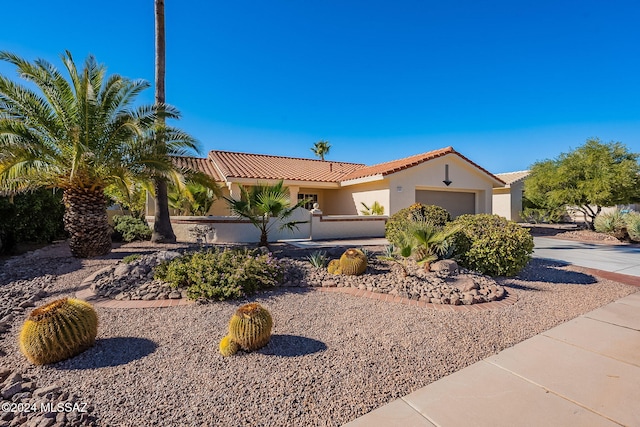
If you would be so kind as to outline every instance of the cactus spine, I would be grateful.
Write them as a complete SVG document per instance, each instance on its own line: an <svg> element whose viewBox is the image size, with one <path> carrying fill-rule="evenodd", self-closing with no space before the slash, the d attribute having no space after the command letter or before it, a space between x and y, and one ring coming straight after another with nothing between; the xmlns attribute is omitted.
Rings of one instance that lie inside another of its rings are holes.
<svg viewBox="0 0 640 427"><path fill-rule="evenodd" d="M221 354L225 357L231 356L237 352L239 348L239 346L236 342L231 339L231 337L227 335L221 341L219 345L219 350Z"/></svg>
<svg viewBox="0 0 640 427"><path fill-rule="evenodd" d="M358 275L362 274L366 271L367 265L367 258L365 254L361 251L357 249L348 249L341 257L339 263L342 274L349 275Z"/></svg>
<svg viewBox="0 0 640 427"><path fill-rule="evenodd" d="M58 362L74 356L93 346L97 332L98 321L96 312L90 304L84 301L70 298L62 298L49 303L32 311L24 324L19 337L20 350L27 358L31 362L38 365Z"/></svg>
<svg viewBox="0 0 640 427"><path fill-rule="evenodd" d="M238 344L240 348L247 351L256 350L262 347L268 343L270 339L273 322L270 313L258 303L251 303L240 306L229 322L229 335L230 339Z"/></svg>

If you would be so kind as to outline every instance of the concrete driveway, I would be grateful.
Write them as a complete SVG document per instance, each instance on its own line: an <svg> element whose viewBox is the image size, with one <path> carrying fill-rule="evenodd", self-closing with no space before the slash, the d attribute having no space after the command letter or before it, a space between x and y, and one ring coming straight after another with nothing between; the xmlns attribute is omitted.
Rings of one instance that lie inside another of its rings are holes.
<svg viewBox="0 0 640 427"><path fill-rule="evenodd" d="M612 245L580 242L540 237L534 237L535 248L534 257L561 261L578 266L635 276L640 276L640 248L635 248L622 245Z"/></svg>

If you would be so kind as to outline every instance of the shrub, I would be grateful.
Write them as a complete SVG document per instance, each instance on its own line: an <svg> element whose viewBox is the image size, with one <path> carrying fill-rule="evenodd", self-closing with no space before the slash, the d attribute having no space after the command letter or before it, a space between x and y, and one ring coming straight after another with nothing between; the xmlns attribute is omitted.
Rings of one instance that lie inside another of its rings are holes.
<svg viewBox="0 0 640 427"><path fill-rule="evenodd" d="M121 235L123 240L127 242L131 242L137 240L149 240L152 234L151 230L144 220L127 215L117 215L113 217L114 225L114 230Z"/></svg>
<svg viewBox="0 0 640 427"><path fill-rule="evenodd" d="M448 211L441 207L433 205L424 205L419 203L415 203L407 208L402 209L391 216L388 220L385 226L385 236L391 244L398 246L401 239L401 234L407 231L413 222L422 221L436 228L441 228L451 221L451 217Z"/></svg>
<svg viewBox="0 0 640 427"><path fill-rule="evenodd" d="M128 255L123 258L122 261L125 264L129 264L141 258L142 255L140 254L130 254L132 255Z"/></svg>
<svg viewBox="0 0 640 427"><path fill-rule="evenodd" d="M455 257L462 266L492 276L512 276L517 274L530 260L534 245L532 237L528 231L515 223L497 215L483 214L476 215L462 215L452 222L448 227L460 227L460 231L454 235Z"/></svg>
<svg viewBox="0 0 640 427"><path fill-rule="evenodd" d="M608 234L620 240L624 240L627 236L627 226L625 220L625 215L618 209L608 213L601 213L595 218L594 225L596 231L602 233Z"/></svg>
<svg viewBox="0 0 640 427"><path fill-rule="evenodd" d="M65 236L63 221L64 209L62 202L62 192L49 189L40 189L35 191L16 195L12 198L6 197L0 197L0 239L2 243L0 247L0 252L11 253L19 243L28 242L47 243Z"/></svg>
<svg viewBox="0 0 640 427"><path fill-rule="evenodd" d="M190 253L156 266L154 277L169 283L174 287L181 287L186 288L188 297L192 299L202 298L207 299L223 300L243 297L262 289L274 286L282 281L284 269L280 262L269 254L265 255L246 250L240 250L226 249L222 251L216 249L208 251Z"/></svg>
<svg viewBox="0 0 640 427"><path fill-rule="evenodd" d="M630 212L624 216L625 223L628 235L631 240L636 242L640 242L640 213L636 212Z"/></svg>

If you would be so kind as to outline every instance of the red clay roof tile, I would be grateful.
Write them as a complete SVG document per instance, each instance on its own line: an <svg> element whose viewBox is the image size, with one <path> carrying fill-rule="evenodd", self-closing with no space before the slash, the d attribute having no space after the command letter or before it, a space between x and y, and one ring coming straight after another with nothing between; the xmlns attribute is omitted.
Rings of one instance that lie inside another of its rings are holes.
<svg viewBox="0 0 640 427"><path fill-rule="evenodd" d="M339 182L342 177L358 169L365 167L364 164L287 157L214 150L209 152L209 158L218 168L222 176L226 178L275 179L320 182Z"/></svg>
<svg viewBox="0 0 640 427"><path fill-rule="evenodd" d="M187 157L185 156L173 157L174 162L178 167L185 168L205 173L211 177L217 182L223 182L224 180L221 176L217 171L213 163L207 158Z"/></svg>

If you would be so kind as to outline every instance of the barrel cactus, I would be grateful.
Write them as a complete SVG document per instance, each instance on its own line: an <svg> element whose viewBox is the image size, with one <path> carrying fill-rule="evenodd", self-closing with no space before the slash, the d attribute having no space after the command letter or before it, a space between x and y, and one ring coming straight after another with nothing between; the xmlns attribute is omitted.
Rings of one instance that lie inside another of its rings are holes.
<svg viewBox="0 0 640 427"><path fill-rule="evenodd" d="M362 274L366 271L367 265L367 258L365 254L361 251L357 249L348 249L341 257L339 261L342 274L349 275L358 275Z"/></svg>
<svg viewBox="0 0 640 427"><path fill-rule="evenodd" d="M327 268L328 273L333 274L341 274L342 272L340 266L340 261L336 259L331 261L330 261Z"/></svg>
<svg viewBox="0 0 640 427"><path fill-rule="evenodd" d="M30 362L38 365L54 363L67 359L83 352L94 344L97 333L98 318L94 308L88 303L81 300L69 298L62 298L49 303L32 311L24 324L20 334L19 341L20 349Z"/></svg>
<svg viewBox="0 0 640 427"><path fill-rule="evenodd" d="M226 357L234 354L238 351L239 347L237 343L231 339L231 337L227 335L221 341L219 345L219 350L222 355Z"/></svg>
<svg viewBox="0 0 640 427"><path fill-rule="evenodd" d="M270 313L258 303L249 303L238 308L236 312L232 317L229 324L229 336L231 340L238 344L238 346L244 350L249 351L256 350L266 345L270 339L273 322Z"/></svg>

